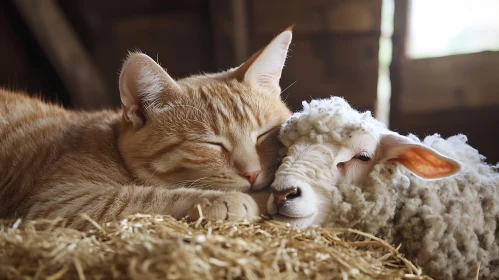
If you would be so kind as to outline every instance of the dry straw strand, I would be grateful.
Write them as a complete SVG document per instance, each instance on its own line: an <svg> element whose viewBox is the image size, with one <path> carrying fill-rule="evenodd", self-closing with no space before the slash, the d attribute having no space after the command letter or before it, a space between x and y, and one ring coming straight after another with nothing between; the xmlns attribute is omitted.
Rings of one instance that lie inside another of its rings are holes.
<svg viewBox="0 0 499 280"><path fill-rule="evenodd" d="M86 216L87 222L96 226L92 230L82 231L67 228L63 219L7 222L0 223L0 278L15 279L179 279L390 279L431 279L421 273L420 269L403 257L397 248L372 235L351 229L310 227L305 229L297 229L287 224L271 221L266 218L255 222L205 221L201 212L196 222L179 221L167 216L137 214L118 221L100 224Z"/></svg>

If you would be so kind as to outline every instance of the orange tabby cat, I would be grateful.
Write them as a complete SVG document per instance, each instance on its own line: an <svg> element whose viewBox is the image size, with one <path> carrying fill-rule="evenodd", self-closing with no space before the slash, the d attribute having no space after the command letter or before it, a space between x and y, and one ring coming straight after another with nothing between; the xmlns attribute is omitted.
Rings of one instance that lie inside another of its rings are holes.
<svg viewBox="0 0 499 280"><path fill-rule="evenodd" d="M252 197L242 192L260 190L269 185L278 164L277 153L279 146L276 136L280 126L291 113L280 98L279 80L292 36L290 29L275 37L269 45L239 67L221 73L195 76L175 81L153 60L144 54L134 52L125 60L119 82L122 110L89 112L71 111L23 95L0 90L0 219L67 217L69 226L86 229L89 225L79 213L85 213L98 222L108 221L134 213L147 213L168 214L178 218L197 213L195 205L200 204L206 218L235 220L258 215L258 206Z"/></svg>

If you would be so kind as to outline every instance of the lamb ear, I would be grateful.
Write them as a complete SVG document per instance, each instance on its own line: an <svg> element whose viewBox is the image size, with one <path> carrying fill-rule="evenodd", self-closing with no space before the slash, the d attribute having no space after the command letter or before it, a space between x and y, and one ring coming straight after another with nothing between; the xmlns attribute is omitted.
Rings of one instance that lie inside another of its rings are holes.
<svg viewBox="0 0 499 280"><path fill-rule="evenodd" d="M237 79L241 81L246 81L252 86L257 87L261 87L274 92L278 95L280 92L279 82L292 38L292 27L290 27L277 36L263 49L256 53L247 61L240 66L238 68L235 73Z"/></svg>
<svg viewBox="0 0 499 280"><path fill-rule="evenodd" d="M123 111L123 116L126 122L130 123L137 129L143 126L147 120L147 115L151 105L157 103L159 95L169 95L179 92L179 86L166 72L163 68L147 55L140 53L131 53L125 61L122 70L120 74L119 85L120 94Z"/></svg>
<svg viewBox="0 0 499 280"><path fill-rule="evenodd" d="M381 161L394 160L400 163L413 173L418 176L425 179L435 179L450 176L458 173L461 169L461 164L457 161L443 155L431 148L416 142L409 138L395 133L388 133L381 137L380 147Z"/></svg>

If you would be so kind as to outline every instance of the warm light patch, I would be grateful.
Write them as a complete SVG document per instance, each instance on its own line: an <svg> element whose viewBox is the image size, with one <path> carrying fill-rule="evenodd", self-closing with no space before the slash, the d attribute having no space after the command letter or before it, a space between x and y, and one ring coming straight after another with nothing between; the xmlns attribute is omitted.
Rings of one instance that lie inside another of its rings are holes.
<svg viewBox="0 0 499 280"><path fill-rule="evenodd" d="M499 31L499 22L497 19L497 11L499 7L499 1L495 0L482 0L478 1L460 0L418 0L416 1L409 1L409 6L407 38L407 56L412 59L417 59L446 56L450 55L474 53L485 51L499 51L499 38L497 35Z"/></svg>

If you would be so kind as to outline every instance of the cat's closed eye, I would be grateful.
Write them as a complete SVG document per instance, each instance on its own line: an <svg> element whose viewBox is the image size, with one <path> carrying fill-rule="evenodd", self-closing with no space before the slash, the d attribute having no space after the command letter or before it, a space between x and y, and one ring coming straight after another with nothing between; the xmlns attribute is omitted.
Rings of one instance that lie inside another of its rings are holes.
<svg viewBox="0 0 499 280"><path fill-rule="evenodd" d="M229 152L229 150L227 146L223 143L222 142L218 142L206 141L208 142L203 142L203 144L210 146L210 147L218 149L222 151Z"/></svg>

